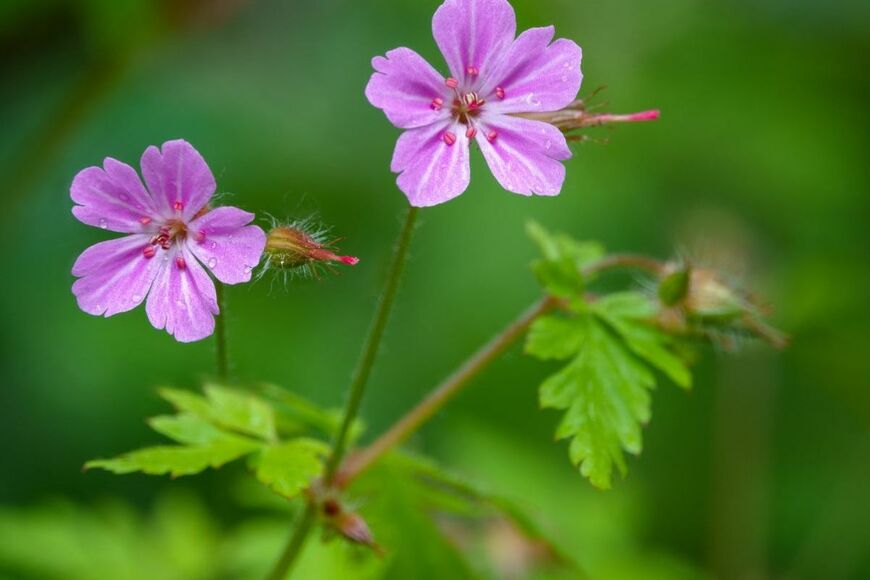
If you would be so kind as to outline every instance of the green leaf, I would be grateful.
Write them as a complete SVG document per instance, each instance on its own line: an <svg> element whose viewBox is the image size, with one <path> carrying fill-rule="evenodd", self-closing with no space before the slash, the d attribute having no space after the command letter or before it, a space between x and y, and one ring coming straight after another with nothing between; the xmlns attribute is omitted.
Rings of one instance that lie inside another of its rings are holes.
<svg viewBox="0 0 870 580"><path fill-rule="evenodd" d="M207 444L228 435L198 415L186 412L176 415L164 415L154 417L148 420L149 426L157 432L179 443L190 445L202 445Z"/></svg>
<svg viewBox="0 0 870 580"><path fill-rule="evenodd" d="M324 435L333 436L337 433L344 413L344 409L325 409L321 408L295 393L276 385L266 384L259 386L260 391L267 397L275 402L275 409L283 431L299 432L309 430L314 430ZM360 419L356 419L351 426L348 442L350 446L364 431L364 424Z"/></svg>
<svg viewBox="0 0 870 580"><path fill-rule="evenodd" d="M648 321L656 312L656 306L647 296L638 292L623 292L604 297L592 305L593 311L603 320L621 335L627 345L633 352L668 376L674 383L683 388L691 388L692 376L684 360L672 351L671 338Z"/></svg>
<svg viewBox="0 0 870 580"><path fill-rule="evenodd" d="M174 477L198 473L210 467L217 468L256 450L260 447L259 443L237 437L227 436L206 445L196 446L162 446L150 447L124 454L114 459L94 460L86 463L85 469L100 468L119 474L138 472L154 475L169 474Z"/></svg>
<svg viewBox="0 0 870 580"><path fill-rule="evenodd" d="M292 498L309 485L312 479L318 477L323 472L323 458L330 448L325 443L315 440L301 438L285 443L263 447L256 465L256 475L258 479L279 494L288 498Z"/></svg>
<svg viewBox="0 0 870 580"><path fill-rule="evenodd" d="M277 438L275 426L274 412L269 404L249 393L212 384L205 386L206 397L188 391L165 388L159 391L160 395L180 411L190 413L226 429L272 441Z"/></svg>
<svg viewBox="0 0 870 580"><path fill-rule="evenodd" d="M525 352L543 360L553 359L560 360L566 359L577 353L581 346L584 336L581 329L577 328L578 320L553 316L549 316L536 319L529 330L525 345Z"/></svg>
<svg viewBox="0 0 870 580"><path fill-rule="evenodd" d="M582 474L590 479L592 484L601 488L610 488L614 464L623 474L625 470L623 451L638 454L642 447L641 424L650 419L650 398L648 390L656 384L653 374L630 353L622 341L614 335L593 316L584 313L572 321L575 335L570 339L572 344L581 345L576 355L565 367L544 381L540 387L540 402L543 407L564 410L565 414L557 430L557 438L571 438L569 453L572 462L579 466Z"/></svg>
<svg viewBox="0 0 870 580"><path fill-rule="evenodd" d="M564 234L553 234L535 222L529 222L526 229L528 234L538 246L543 256L532 264L532 268L541 283L550 294L565 297L574 297L582 294L585 284L582 269L588 264L600 258L604 253L603 247L595 242L579 242Z"/></svg>

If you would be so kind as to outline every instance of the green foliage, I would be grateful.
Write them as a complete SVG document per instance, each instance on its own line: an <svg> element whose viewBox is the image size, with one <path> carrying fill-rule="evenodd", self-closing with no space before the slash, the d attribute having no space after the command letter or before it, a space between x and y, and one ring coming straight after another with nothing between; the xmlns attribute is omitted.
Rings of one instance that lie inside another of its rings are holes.
<svg viewBox="0 0 870 580"><path fill-rule="evenodd" d="M596 242L579 242L565 234L550 232L533 220L526 225L527 233L541 250L542 258L533 262L532 268L544 288L552 295L569 298L582 294L585 287L585 282L582 271L585 266L603 256L604 248Z"/></svg>
<svg viewBox="0 0 870 580"><path fill-rule="evenodd" d="M258 480L283 497L294 497L321 473L328 446L320 440L300 437L280 442L277 432L275 411L268 402L247 392L208 383L204 388L205 396L178 389L161 389L160 394L178 410L177 414L154 417L147 422L156 431L178 444L149 447L123 454L115 458L89 461L84 467L104 469L119 474L138 472L153 475L169 474L174 477L199 473L208 468L216 468L246 456L251 456L250 464ZM298 403L310 414L316 414L314 406L300 399Z"/></svg>
<svg viewBox="0 0 870 580"><path fill-rule="evenodd" d="M673 306L679 303L685 299L689 291L691 278L691 269L687 266L678 269L664 276L659 283L657 293L662 303L668 306Z"/></svg>
<svg viewBox="0 0 870 580"><path fill-rule="evenodd" d="M266 446L260 453L256 463L255 473L258 480L271 488L280 495L287 497L293 497L306 487L312 479L321 475L323 468L323 458L330 448L324 443L317 440L300 438L286 443Z"/></svg>
<svg viewBox="0 0 870 580"><path fill-rule="evenodd" d="M623 452L639 454L642 448L642 426L651 416L649 391L656 385L655 368L684 389L691 387L691 375L685 363L676 353L671 338L655 325L659 302L641 292L621 292L594 298L587 297L582 267L602 255L595 244L580 244L565 236L554 236L533 223L528 230L544 255L534 268L546 292L566 299L567 316L549 315L535 320L529 331L525 348L527 353L543 360L568 361L566 365L542 383L539 394L541 406L565 411L555 436L560 439L570 438L569 456L595 487L610 488L614 466L624 475L627 470ZM679 279L670 286L680 286Z"/></svg>

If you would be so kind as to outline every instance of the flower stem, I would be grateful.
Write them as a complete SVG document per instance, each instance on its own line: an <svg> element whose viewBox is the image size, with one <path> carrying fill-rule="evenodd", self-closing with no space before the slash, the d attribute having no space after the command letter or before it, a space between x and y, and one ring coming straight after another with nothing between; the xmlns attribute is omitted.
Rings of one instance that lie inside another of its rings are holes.
<svg viewBox="0 0 870 580"><path fill-rule="evenodd" d="M522 336L535 319L556 307L559 303L558 299L548 296L538 301L470 357L460 367L433 390L427 397L369 446L359 453L351 457L336 477L336 485L345 486L387 452L405 440L442 407L467 384Z"/></svg>
<svg viewBox="0 0 870 580"><path fill-rule="evenodd" d="M224 293L224 288L222 283L216 282L215 286L216 290L216 297L219 313L216 317L215 326L217 373L218 379L224 382L228 379L228 361L226 331L225 319L226 315L226 311Z"/></svg>
<svg viewBox="0 0 870 580"><path fill-rule="evenodd" d="M380 346L381 341L393 304L407 257L419 208L410 207L406 215L405 221L395 247L384 288L377 304L373 320L360 357L353 375L349 396L340 427L325 469L324 480L329 486L332 482L347 446L347 441L350 429L358 413L366 386ZM290 538L280 558L269 576L269 580L284 580L302 549L316 518L317 503L309 499L302 517Z"/></svg>
<svg viewBox="0 0 870 580"><path fill-rule="evenodd" d="M372 324L352 379L349 397L344 414L325 472L325 481L330 484L346 449L350 428L358 413L362 398L381 343L382 336L389 318L407 257L419 209L413 206L408 209L405 221L396 245L383 291L378 302Z"/></svg>
<svg viewBox="0 0 870 580"><path fill-rule="evenodd" d="M269 575L267 580L284 580L291 569L292 565L302 548L314 523L316 516L316 505L313 501L308 501L298 524L293 531L289 539L279 560Z"/></svg>
<svg viewBox="0 0 870 580"><path fill-rule="evenodd" d="M530 307L475 353L410 411L370 445L348 459L335 478L335 485L343 488L390 450L404 441L450 400L475 377L519 339L536 319L560 305L560 299L546 295ZM633 268L645 270L656 275L660 275L666 265L661 261L643 256L628 254L612 254L589 264L582 270L586 276L618 268Z"/></svg>

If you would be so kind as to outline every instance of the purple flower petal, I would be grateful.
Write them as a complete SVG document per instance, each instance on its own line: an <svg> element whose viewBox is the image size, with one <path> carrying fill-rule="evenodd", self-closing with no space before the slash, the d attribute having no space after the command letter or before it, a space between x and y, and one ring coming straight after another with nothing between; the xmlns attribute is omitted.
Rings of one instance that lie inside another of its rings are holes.
<svg viewBox="0 0 870 580"><path fill-rule="evenodd" d="M392 171L400 174L397 179L398 186L406 195L412 206L423 207L436 205L452 199L466 190L470 179L469 143L465 135L465 126L455 122L450 124L435 124L406 131L401 135L397 142L391 166ZM455 139L451 146L445 140L445 135L448 131Z"/></svg>
<svg viewBox="0 0 870 580"><path fill-rule="evenodd" d="M446 0L436 11L433 17L433 34L437 44L445 58L453 77L468 84L478 74L485 76L489 68L497 66L503 54L510 46L516 31L516 22L514 10L507 0ZM476 70L477 74L469 74L469 66Z"/></svg>
<svg viewBox="0 0 870 580"><path fill-rule="evenodd" d="M248 225L254 218L253 214L234 207L219 207L194 220L189 226L190 233L186 242L189 249L197 258L211 270L217 279L226 284L235 284L247 282L251 279L252 271L258 264L266 244L266 235L258 226Z"/></svg>
<svg viewBox="0 0 870 580"><path fill-rule="evenodd" d="M215 180L207 164L200 154L185 140L173 140L163 144L162 151L153 146L148 147L141 158L141 168L144 179L154 199L158 211L167 219L180 215L188 222L208 203L216 188Z"/></svg>
<svg viewBox="0 0 870 580"><path fill-rule="evenodd" d="M522 195L558 195L565 177L565 168L560 161L572 157L562 131L547 123L503 115L498 115L485 118L485 129L478 132L477 141L490 169L503 188Z"/></svg>
<svg viewBox="0 0 870 580"><path fill-rule="evenodd" d="M498 87L504 90L505 99L491 99L486 103L490 111L504 113L527 112L547 112L562 109L574 100L580 88L582 80L581 64L582 56L581 48L571 40L559 39L550 44L555 28L549 27L527 29L514 41L497 70L487 77L485 85L481 90L481 94L491 94Z"/></svg>
<svg viewBox="0 0 870 580"><path fill-rule="evenodd" d="M153 281L163 263L158 257L146 258L142 251L147 246L149 237L145 235L131 235L120 238L101 242L90 247L83 252L76 261L72 269L73 275L80 278L73 284L72 290L81 309L89 314L109 316L131 310L140 304L148 293Z"/></svg>
<svg viewBox="0 0 870 580"><path fill-rule="evenodd" d="M214 284L205 271L184 244L180 244L175 250L167 253L168 260L154 282L146 304L146 312L149 320L154 327L159 329L163 328L181 342L190 342L202 339L213 333L215 324L213 315L219 314ZM179 258L183 260L180 265Z"/></svg>
<svg viewBox="0 0 870 580"><path fill-rule="evenodd" d="M103 168L93 166L85 169L76 174L70 189L71 198L76 204L72 210L73 215L83 223L116 232L131 233L141 232L144 228L139 219L155 216L155 204L133 168L112 158L105 158Z"/></svg>
<svg viewBox="0 0 870 580"><path fill-rule="evenodd" d="M385 57L377 56L371 62L375 72L371 77L365 91L366 96L372 105L383 110L390 122L400 128L412 128L430 124L441 119L446 119L450 114L449 94L443 77L424 59L410 48L398 48L388 52ZM441 99L441 104L437 103L434 99Z"/></svg>

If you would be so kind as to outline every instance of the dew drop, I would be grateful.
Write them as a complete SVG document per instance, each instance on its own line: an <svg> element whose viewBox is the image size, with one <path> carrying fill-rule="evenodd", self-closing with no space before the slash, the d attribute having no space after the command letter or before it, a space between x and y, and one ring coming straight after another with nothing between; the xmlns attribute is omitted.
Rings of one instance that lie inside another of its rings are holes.
<svg viewBox="0 0 870 580"><path fill-rule="evenodd" d="M142 300L142 296L138 294L133 294L132 297L132 302L137 303L141 301Z"/></svg>
<svg viewBox="0 0 870 580"><path fill-rule="evenodd" d="M244 273L246 274L250 274L252 270L252 267L250 266L245 266L244 269Z"/></svg>
<svg viewBox="0 0 870 580"><path fill-rule="evenodd" d="M99 227L102 229L107 229L108 225L108 223L106 219L105 218L101 218L99 221Z"/></svg>
<svg viewBox="0 0 870 580"><path fill-rule="evenodd" d="M550 150L552 146L552 144L550 140L547 140L545 143L545 148L546 150Z"/></svg>
<svg viewBox="0 0 870 580"><path fill-rule="evenodd" d="M215 249L217 245L215 241L211 242L210 247L213 249Z"/></svg>
<svg viewBox="0 0 870 580"><path fill-rule="evenodd" d="M562 83L563 82L567 82L568 78L567 75L563 75L561 78Z"/></svg>
<svg viewBox="0 0 870 580"><path fill-rule="evenodd" d="M212 269L216 267L217 262L216 258L212 257L213 258L209 259L208 264L209 268L213 268Z"/></svg>

